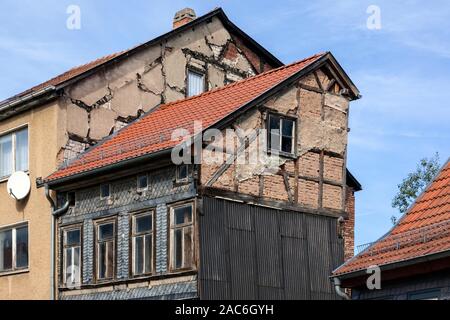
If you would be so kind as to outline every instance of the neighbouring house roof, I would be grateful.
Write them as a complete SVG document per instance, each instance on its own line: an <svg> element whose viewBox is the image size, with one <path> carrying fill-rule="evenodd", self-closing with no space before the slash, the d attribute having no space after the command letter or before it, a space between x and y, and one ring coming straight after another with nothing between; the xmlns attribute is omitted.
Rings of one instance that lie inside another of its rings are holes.
<svg viewBox="0 0 450 320"><path fill-rule="evenodd" d="M301 61L266 72L202 94L197 96L163 105L145 115L141 118L111 136L106 138L97 145L88 150L66 166L47 177L44 182L49 183L83 173L90 172L96 169L113 165L127 160L170 149L177 145L181 141L175 141L171 139L174 129L183 128L194 134L194 121L201 121L203 129L216 125L230 117L237 111L241 111L262 97L269 94L280 85L284 85L291 78L302 75L302 70L307 74L309 68L314 68L319 64L332 57L330 53L322 53L310 57Z"/></svg>
<svg viewBox="0 0 450 320"><path fill-rule="evenodd" d="M74 68L66 72L40 84L12 97L0 102L0 112L10 107L14 102L14 105L25 102L25 97L33 99L41 92L45 89L49 89L43 93L53 92L73 81L87 76L99 68L123 58L124 58L137 51L148 46L159 42L167 38L193 27L214 17L218 17L229 31L241 37L247 46L262 55L266 61L274 67L278 67L284 64L244 32L229 20L229 19L221 8L216 9L178 28L172 30L162 35L147 42L130 49L109 55L83 65Z"/></svg>
<svg viewBox="0 0 450 320"><path fill-rule="evenodd" d="M353 274L366 269L373 265L381 267L422 257L439 254L450 250L450 158L440 172L399 221L388 233L352 259L345 263L334 271L333 276L341 276L346 275L350 277Z"/></svg>

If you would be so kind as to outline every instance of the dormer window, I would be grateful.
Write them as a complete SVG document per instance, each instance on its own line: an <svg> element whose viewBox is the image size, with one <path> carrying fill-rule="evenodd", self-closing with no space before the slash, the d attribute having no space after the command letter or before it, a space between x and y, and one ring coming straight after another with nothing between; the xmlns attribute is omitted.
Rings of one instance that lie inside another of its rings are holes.
<svg viewBox="0 0 450 320"><path fill-rule="evenodd" d="M17 171L28 171L28 128L24 128L19 130L0 136L0 179L5 178L9 176L13 173Z"/></svg>
<svg viewBox="0 0 450 320"><path fill-rule="evenodd" d="M187 92L187 96L190 97L201 94L201 93L205 92L205 75L199 72L188 70Z"/></svg>

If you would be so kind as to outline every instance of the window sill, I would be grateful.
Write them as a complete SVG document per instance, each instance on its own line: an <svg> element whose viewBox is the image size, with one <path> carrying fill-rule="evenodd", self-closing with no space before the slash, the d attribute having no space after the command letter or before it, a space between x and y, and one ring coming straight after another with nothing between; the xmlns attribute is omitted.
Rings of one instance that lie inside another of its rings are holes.
<svg viewBox="0 0 450 320"><path fill-rule="evenodd" d="M296 158L295 154L276 150L269 150L266 152L270 155L276 155L282 157L291 159L295 159Z"/></svg>
<svg viewBox="0 0 450 320"><path fill-rule="evenodd" d="M0 272L0 278L10 276L17 275L25 273L29 273L31 271L28 269L29 268L25 269L10 271Z"/></svg>

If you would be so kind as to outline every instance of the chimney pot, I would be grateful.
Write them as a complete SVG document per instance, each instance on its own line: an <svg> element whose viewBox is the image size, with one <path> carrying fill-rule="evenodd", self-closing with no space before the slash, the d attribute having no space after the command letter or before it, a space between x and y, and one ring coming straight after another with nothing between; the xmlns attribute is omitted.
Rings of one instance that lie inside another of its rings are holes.
<svg viewBox="0 0 450 320"><path fill-rule="evenodd" d="M188 23L196 19L196 14L194 10L190 8L184 8L176 13L173 22L173 29L175 29Z"/></svg>

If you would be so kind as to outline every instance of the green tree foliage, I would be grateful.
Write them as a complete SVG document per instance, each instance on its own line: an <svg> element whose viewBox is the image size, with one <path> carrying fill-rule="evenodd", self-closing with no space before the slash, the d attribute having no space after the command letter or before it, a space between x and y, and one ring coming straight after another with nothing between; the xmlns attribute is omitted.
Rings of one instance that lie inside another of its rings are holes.
<svg viewBox="0 0 450 320"><path fill-rule="evenodd" d="M398 186L398 192L392 200L392 207L397 208L401 214L405 213L409 207L425 188L434 178L439 171L440 167L440 162L439 155L437 152L433 157L421 159L415 171L408 174L408 176ZM395 225L397 219L394 215L391 220Z"/></svg>

